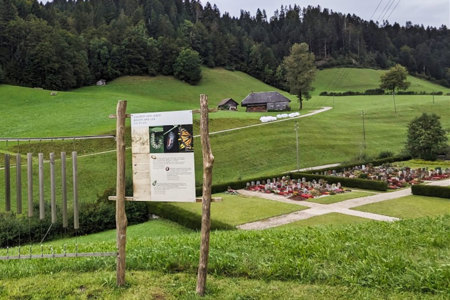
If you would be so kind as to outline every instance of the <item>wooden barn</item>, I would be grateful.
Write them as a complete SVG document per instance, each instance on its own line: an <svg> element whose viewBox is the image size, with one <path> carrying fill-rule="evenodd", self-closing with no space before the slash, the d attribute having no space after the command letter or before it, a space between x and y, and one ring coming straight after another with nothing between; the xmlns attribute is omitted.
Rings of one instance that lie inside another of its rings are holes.
<svg viewBox="0 0 450 300"><path fill-rule="evenodd" d="M218 109L221 110L231 110L235 111L237 110L237 106L239 105L236 101L231 98L227 98L220 101L220 103L218 105Z"/></svg>
<svg viewBox="0 0 450 300"><path fill-rule="evenodd" d="M284 111L290 109L289 104L291 100L277 92L260 92L258 93L251 93L242 101L241 105L246 108L246 112L255 112L278 111Z"/></svg>

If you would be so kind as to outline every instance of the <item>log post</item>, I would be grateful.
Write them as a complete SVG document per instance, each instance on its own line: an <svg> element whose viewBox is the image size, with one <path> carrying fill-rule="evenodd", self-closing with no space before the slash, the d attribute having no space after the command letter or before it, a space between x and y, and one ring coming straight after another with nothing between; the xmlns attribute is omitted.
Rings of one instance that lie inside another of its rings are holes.
<svg viewBox="0 0 450 300"><path fill-rule="evenodd" d="M204 296L205 292L207 272L209 251L210 223L210 211L211 195L212 175L212 171L214 160L210 144L209 136L208 97L202 94L200 98L201 113L200 128L202 149L203 163L203 184L202 207L201 239L200 256L199 261L197 283L196 291L199 296Z"/></svg>
<svg viewBox="0 0 450 300"><path fill-rule="evenodd" d="M32 153L27 153L27 180L28 184L27 188L28 204L28 217L32 217L33 215L33 170Z"/></svg>
<svg viewBox="0 0 450 300"><path fill-rule="evenodd" d="M5 167L4 165L5 176L4 174L5 180L5 211L7 211L7 212L11 210L11 196L10 170L10 156L9 154L5 154L4 158L5 162L4 161Z"/></svg>
<svg viewBox="0 0 450 300"><path fill-rule="evenodd" d="M125 211L125 190L126 186L125 175L125 159L126 155L125 132L125 125L127 101L119 101L117 105L116 116L117 116L116 125L116 136L117 158L117 170L116 193L117 198L116 203L116 218L117 240L117 251L118 249L116 272L117 285L122 287L125 283L126 257L126 239L127 219Z"/></svg>

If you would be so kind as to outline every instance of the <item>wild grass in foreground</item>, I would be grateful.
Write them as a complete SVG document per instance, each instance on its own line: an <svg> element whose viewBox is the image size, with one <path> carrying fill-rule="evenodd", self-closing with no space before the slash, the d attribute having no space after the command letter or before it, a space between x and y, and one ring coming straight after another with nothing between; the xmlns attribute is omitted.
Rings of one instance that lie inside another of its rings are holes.
<svg viewBox="0 0 450 300"><path fill-rule="evenodd" d="M353 288L372 288L389 291L447 295L450 291L448 283L450 248L450 214L442 217L408 220L391 223L377 223L373 222L335 227L312 227L248 232L244 231L220 232L212 232L209 273L216 276L237 277L259 280L294 280L300 284L315 284ZM132 239L128 244L127 265L129 272L153 270L166 273L181 272L193 275L197 270L200 236L197 233L157 238ZM0 280L22 279L26 277L63 272L80 272L115 271L114 258L89 258L87 259L73 259L4 261L0 263ZM115 248L113 242L97 243L80 245L80 251L110 251Z"/></svg>
<svg viewBox="0 0 450 300"><path fill-rule="evenodd" d="M55 274L48 274L16 279L3 280L0 284L0 297L4 297L16 299L64 298L89 299L236 299L380 299L423 299L423 294L391 290L369 289L371 288L304 284L293 281L262 280L242 278L233 278L221 276L208 276L205 298L200 298L195 294L196 278L195 274L180 273L170 274L153 271L135 271L127 273L127 285L123 288L115 288L115 273L111 271L101 271L77 274L64 272ZM427 295L427 299L445 299L441 295ZM45 282L51 282L51 284L42 284Z"/></svg>

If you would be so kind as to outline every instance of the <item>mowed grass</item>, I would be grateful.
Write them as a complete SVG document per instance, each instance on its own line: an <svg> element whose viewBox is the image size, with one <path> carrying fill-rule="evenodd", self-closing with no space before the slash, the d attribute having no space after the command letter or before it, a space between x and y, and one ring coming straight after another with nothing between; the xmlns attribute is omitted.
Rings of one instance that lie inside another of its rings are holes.
<svg viewBox="0 0 450 300"><path fill-rule="evenodd" d="M294 281L298 284L340 287L353 290L373 289L375 294L390 291L401 294L414 294L417 298L448 295L448 268L450 253L450 237L448 233L450 226L450 215L441 217L406 220L392 223L374 222L341 226L321 226L259 231L217 231L211 233L209 274L237 281L254 280L268 282L275 280ZM3 294L8 291L7 287L20 296L20 291L12 286L13 281L26 288L22 291L47 291L47 286L51 286L50 294L59 289L64 296L74 286L97 289L98 285L104 285L103 290L94 293L124 293L128 290L135 292L138 284L133 278L135 272L161 271L162 276L174 276L176 272L195 277L197 271L200 239L200 233L193 233L131 239L127 244L127 266L130 289L114 289L115 258L44 259L8 261L0 261L0 277ZM103 242L84 243L79 246L79 252L114 251L115 243L111 240ZM55 278L51 275L61 275L61 280L68 277L67 284L56 287L41 281L36 282L36 278ZM156 287L165 288L164 284L156 282ZM55 247L55 252L62 252L62 247ZM74 250L75 237L69 250ZM211 293L215 292L213 283Z"/></svg>
<svg viewBox="0 0 450 300"><path fill-rule="evenodd" d="M380 76L388 71L385 70L365 69L357 68L333 68L321 70L317 73L314 85L315 89L314 94L319 94L324 91L333 91L337 92L354 91L363 92L369 89L374 89L379 88L380 82ZM445 94L450 92L450 89L409 75L407 79L411 84L408 90L410 91L421 92L423 91L428 93L441 91ZM431 99L432 96L427 96Z"/></svg>
<svg viewBox="0 0 450 300"><path fill-rule="evenodd" d="M418 159L414 159L412 160L400 162L395 162L394 165L398 166L414 168L424 168L435 169L439 167L445 170L445 169L450 168L450 161L439 160L433 161L427 161Z"/></svg>
<svg viewBox="0 0 450 300"><path fill-rule="evenodd" d="M386 215L403 219L408 218L417 218L427 216L433 216L450 214L450 199L422 196L408 196L400 198L361 206L351 209L367 212Z"/></svg>
<svg viewBox="0 0 450 300"><path fill-rule="evenodd" d="M109 271L100 271L75 274L67 272L34 276L27 278L1 280L0 286L0 296L5 298L18 299L32 299L42 295L50 299L72 298L77 299L209 299L315 299L323 300L334 299L418 299L423 296L417 293L364 288L358 288L342 286L335 286L316 284L301 284L295 281L264 280L208 275L205 297L200 297L195 293L196 283L196 274L180 273L170 274L153 271L132 271L127 274L127 285L122 288L115 288L115 272ZM427 299L443 299L438 295L427 295ZM40 284L43 282L50 282L53 284Z"/></svg>
<svg viewBox="0 0 450 300"><path fill-rule="evenodd" d="M50 91L5 85L0 85L0 102L5 109L1 110L2 124L0 131L2 136L25 137L59 136L70 135L90 135L114 131L115 127L115 120L109 119L109 115L115 113L116 105L118 100L128 100L127 112L132 113L163 111L199 109L199 94L207 94L209 98L209 106L214 107L224 98L232 98L239 102L243 100L251 91L280 91L242 72L232 72L221 69L213 69L203 68L203 80L196 87L167 76L145 77L123 77L115 80L102 87L90 86L66 92L58 92L57 96L50 96ZM259 118L257 114L250 115L227 112L212 114L213 118L250 118Z"/></svg>
<svg viewBox="0 0 450 300"><path fill-rule="evenodd" d="M275 228L273 229L276 230L289 229L302 227L307 226L338 225L349 224L353 224L367 222L371 222L372 220L354 216L337 213L331 213L319 216L318 216L303 220L291 223Z"/></svg>
<svg viewBox="0 0 450 300"><path fill-rule="evenodd" d="M341 194L333 195L322 197L310 199L308 199L309 202L313 202L321 204L330 204L339 202L351 199L369 196L375 195L375 193L362 191L355 191L353 192L348 192Z"/></svg>
<svg viewBox="0 0 450 300"><path fill-rule="evenodd" d="M283 203L278 202L255 197L251 197L236 195L220 194L216 194L215 197L222 197L222 202L215 202L211 203L211 219L225 223L234 226L255 221L306 209L307 207L299 205ZM202 203L173 203L169 204L201 216L202 212Z"/></svg>

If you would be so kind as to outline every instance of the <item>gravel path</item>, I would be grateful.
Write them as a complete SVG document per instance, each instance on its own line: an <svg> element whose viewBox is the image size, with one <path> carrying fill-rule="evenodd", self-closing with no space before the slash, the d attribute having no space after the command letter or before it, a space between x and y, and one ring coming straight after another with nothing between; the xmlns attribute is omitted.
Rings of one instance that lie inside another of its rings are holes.
<svg viewBox="0 0 450 300"><path fill-rule="evenodd" d="M394 192L381 193L371 196L363 197L347 200L332 204L321 204L305 201L296 201L285 198L285 197L273 194L266 194L258 192L254 192L245 190L239 190L239 194L250 196L303 206L309 207L309 209L267 219L259 221L243 224L236 227L245 230L258 230L276 227L297 221L307 219L313 217L330 213L338 213L360 217L380 221L386 221L390 222L400 220L397 218L383 215L351 210L353 208L368 204L375 203L411 195L411 187ZM426 184L437 186L450 186L450 179L440 181L428 182Z"/></svg>

